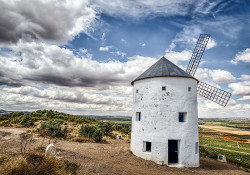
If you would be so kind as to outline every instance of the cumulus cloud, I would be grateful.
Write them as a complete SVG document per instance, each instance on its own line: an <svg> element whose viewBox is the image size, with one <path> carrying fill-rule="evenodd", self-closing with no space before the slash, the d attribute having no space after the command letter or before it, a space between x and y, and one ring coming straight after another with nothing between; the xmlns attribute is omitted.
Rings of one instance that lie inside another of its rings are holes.
<svg viewBox="0 0 250 175"><path fill-rule="evenodd" d="M236 64L241 61L244 62L245 62L249 63L250 61L250 48L246 48L245 50L237 53L235 59L234 59L230 61L232 64Z"/></svg>
<svg viewBox="0 0 250 175"><path fill-rule="evenodd" d="M48 45L44 43L32 42L20 42L16 45L12 45L12 49L16 52L21 53L20 59L13 61L0 56L0 64L1 68L0 73L0 85L19 86L24 85L28 83L51 84L62 86L70 86L93 87L99 85L120 85L129 83L144 70L154 63L156 58L136 56L129 58L127 62L111 61L103 63L87 58L77 56L73 55L73 51L53 45ZM118 54L124 54L119 52Z"/></svg>
<svg viewBox="0 0 250 175"><path fill-rule="evenodd" d="M112 46L106 46L104 47L100 47L99 50L102 51L109 51L110 48L111 50Z"/></svg>
<svg viewBox="0 0 250 175"><path fill-rule="evenodd" d="M192 53L190 50L184 50L180 52L178 52L170 50L168 50L167 48L166 53L164 57L168 59L173 62L173 63L178 64L182 61L185 61L190 60Z"/></svg>
<svg viewBox="0 0 250 175"><path fill-rule="evenodd" d="M216 69L210 69L212 70L205 68L198 68L196 73L195 76L195 77L201 81L207 81L211 83L215 82L216 83L226 83L231 82L236 80L236 78L228 71L219 69L215 70Z"/></svg>
<svg viewBox="0 0 250 175"><path fill-rule="evenodd" d="M6 0L2 0L0 3L0 42L11 42L16 43L19 39L34 40L40 39L39 40L51 42L56 43L65 43L69 40L73 39L77 35L82 32L88 34L97 17L96 11L89 5L88 1L73 1L67 0L63 1L49 0L32 1L28 0L18 0L12 1Z"/></svg>
<svg viewBox="0 0 250 175"><path fill-rule="evenodd" d="M250 100L250 96L243 96L243 97L238 99L238 100L243 101Z"/></svg>
<svg viewBox="0 0 250 175"><path fill-rule="evenodd" d="M227 86L233 90L232 94L234 95L241 96L249 96L250 94L250 81L241 81L243 82L231 83Z"/></svg>
<svg viewBox="0 0 250 175"><path fill-rule="evenodd" d="M129 97L123 97L111 96L113 95L106 96L101 94L93 93L87 93L82 90L78 89L63 88L53 87L45 89L40 89L32 87L26 86L27 87L11 88L3 88L6 92L11 93L26 95L30 95L34 97L37 97L52 100L57 100L67 102L77 103L94 104L100 104L120 106L121 105L128 104L128 102L132 102L127 98Z"/></svg>
<svg viewBox="0 0 250 175"><path fill-rule="evenodd" d="M38 94L28 95L24 95L20 93L17 93L18 89L19 88L15 88L15 93L12 93L13 89L5 90L8 88L4 88L4 90L0 91L0 108L7 109L15 110L19 110L23 111L25 106L25 110L50 109L56 110L68 113L81 114L84 110L84 114L100 114L100 113L109 115L114 113L118 115L128 115L129 112L130 114L132 98L128 97L114 97L110 96L108 97L103 95L83 93L82 92L74 91L71 87L71 90L64 89L52 88L41 90L37 89L36 92ZM81 96L75 96L79 94Z"/></svg>
<svg viewBox="0 0 250 175"><path fill-rule="evenodd" d="M241 74L240 80L250 80L250 75L243 74L242 76Z"/></svg>
<svg viewBox="0 0 250 175"><path fill-rule="evenodd" d="M209 74L211 77L213 81L220 83L226 83L234 81L236 79L230 72L223 70L217 69L219 70L209 70Z"/></svg>
<svg viewBox="0 0 250 175"><path fill-rule="evenodd" d="M228 101L228 103L226 107L223 107L209 100L207 100L204 98L198 98L199 105L198 107L199 113L199 117L206 118L213 118L217 117L228 118L237 118L235 117L249 118L250 106L249 104L237 104L237 102L235 100L231 99ZM228 112L229 111L231 112Z"/></svg>
<svg viewBox="0 0 250 175"><path fill-rule="evenodd" d="M206 49L210 49L216 46L217 46L217 42L212 38L210 38L207 44Z"/></svg>

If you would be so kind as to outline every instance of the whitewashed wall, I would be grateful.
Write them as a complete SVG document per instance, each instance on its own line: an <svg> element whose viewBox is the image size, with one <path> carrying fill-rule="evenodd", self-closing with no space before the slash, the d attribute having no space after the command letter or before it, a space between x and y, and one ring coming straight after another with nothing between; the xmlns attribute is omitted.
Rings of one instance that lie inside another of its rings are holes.
<svg viewBox="0 0 250 175"><path fill-rule="evenodd" d="M195 142L198 142L198 124L197 101L197 81L191 78L173 77L158 77L140 80L134 82L133 99L133 112L132 123L131 146L131 150L135 155L148 160L152 160L156 162L160 161L164 161L164 164L168 164L168 140L170 139L179 140L179 164L174 166L184 166L195 167L199 166L199 153L195 154ZM152 142L151 152L143 152L143 141L147 141ZM179 122L179 112L187 112L186 122ZM141 121L136 121L136 112L141 112ZM166 86L166 91L162 91L162 86ZM191 92L188 91L188 87L191 87ZM139 93L135 93L137 89Z"/></svg>

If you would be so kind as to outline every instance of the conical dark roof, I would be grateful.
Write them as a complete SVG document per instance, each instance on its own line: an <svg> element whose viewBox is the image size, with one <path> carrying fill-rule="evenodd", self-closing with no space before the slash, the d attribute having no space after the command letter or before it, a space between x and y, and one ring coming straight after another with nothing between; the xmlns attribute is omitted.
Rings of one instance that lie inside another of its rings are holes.
<svg viewBox="0 0 250 175"><path fill-rule="evenodd" d="M195 78L187 73L176 65L164 57L163 57L159 60L143 73L133 81L131 82L132 86L135 81L147 78L158 77L171 77L169 76L176 77L180 77Z"/></svg>

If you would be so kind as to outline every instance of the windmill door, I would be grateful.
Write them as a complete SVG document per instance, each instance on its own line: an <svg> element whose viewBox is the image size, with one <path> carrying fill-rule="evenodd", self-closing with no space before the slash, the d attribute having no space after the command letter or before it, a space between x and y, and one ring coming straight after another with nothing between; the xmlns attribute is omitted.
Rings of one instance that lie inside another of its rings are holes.
<svg viewBox="0 0 250 175"><path fill-rule="evenodd" d="M178 140L168 140L168 163L178 163Z"/></svg>

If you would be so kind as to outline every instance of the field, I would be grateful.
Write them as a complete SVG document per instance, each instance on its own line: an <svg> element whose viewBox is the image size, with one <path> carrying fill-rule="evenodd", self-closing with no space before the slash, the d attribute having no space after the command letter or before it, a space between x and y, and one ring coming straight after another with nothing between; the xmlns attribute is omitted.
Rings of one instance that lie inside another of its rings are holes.
<svg viewBox="0 0 250 175"><path fill-rule="evenodd" d="M204 151L209 157L216 158L219 154L226 155L228 161L247 168L250 169L250 124L249 120L233 120L225 119L221 120L217 119L201 119L199 122L199 128L200 142L201 152Z"/></svg>

